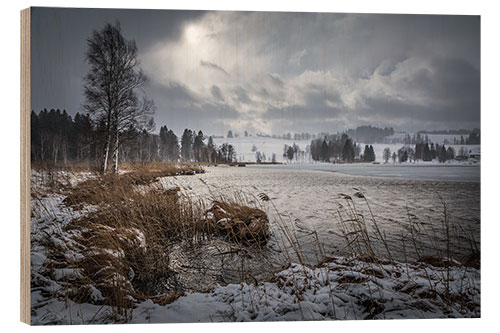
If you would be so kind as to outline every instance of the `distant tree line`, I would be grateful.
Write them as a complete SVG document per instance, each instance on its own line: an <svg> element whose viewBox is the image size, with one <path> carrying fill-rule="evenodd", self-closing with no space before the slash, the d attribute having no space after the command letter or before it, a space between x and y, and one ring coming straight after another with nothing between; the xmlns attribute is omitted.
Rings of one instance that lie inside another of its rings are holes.
<svg viewBox="0 0 500 333"><path fill-rule="evenodd" d="M204 142L205 136L201 130L197 133L194 131L189 129L185 129L181 138L181 143L180 154L181 160L186 161L208 162L215 163L223 163L236 161L236 151L232 145L227 143L224 143L218 147L214 144L212 136L208 137L207 143Z"/></svg>
<svg viewBox="0 0 500 333"><path fill-rule="evenodd" d="M454 144L456 145L460 144L461 145L476 145L480 144L480 136L479 132L471 132L468 137L464 139L464 138L463 134L460 138L461 139L454 138Z"/></svg>
<svg viewBox="0 0 500 333"><path fill-rule="evenodd" d="M466 129L444 130L430 130L432 131L426 130L422 130L418 131L418 133L423 134L436 134L455 135L465 135L469 134L474 133L478 134L480 132L479 128L475 128L471 130Z"/></svg>
<svg viewBox="0 0 500 333"><path fill-rule="evenodd" d="M102 135L103 127L92 122L88 114L77 113L73 118L65 110L53 109L49 110L44 109L38 113L31 111L31 160L35 162L40 161L59 163L82 162L101 162L106 136ZM180 143L178 138L172 130L162 125L159 134L154 134L146 129L129 128L121 133L121 143L118 149L122 161L129 162L176 161L190 161L220 163L233 162L236 157L236 151L232 145L225 143L217 147L214 143L212 137L206 138L202 131L184 130Z"/></svg>
<svg viewBox="0 0 500 333"><path fill-rule="evenodd" d="M31 113L31 161L51 161L55 163L61 162L65 163L69 161L80 161L94 159L100 154L99 147L99 142L96 140L97 136L97 129L93 129L91 122L88 116L77 113L74 119L64 110L54 109L49 110L45 109L38 114L33 111Z"/></svg>
<svg viewBox="0 0 500 333"><path fill-rule="evenodd" d="M438 134L449 135L461 135L460 139L456 138L453 139L453 144L458 145L458 144L467 145L480 144L480 130L476 128L472 130L463 129L455 130L439 130L429 131L421 130L411 136L408 132L402 137L392 137L395 132L393 128L381 128L369 125L365 125L352 129L348 129L345 133L354 141L368 144L377 143L402 143L406 145L414 145L421 142L426 142L430 143L429 134L438 135ZM289 132L281 135L273 134L272 135L257 132L256 137L263 137L298 141L309 140L314 140L317 138L322 138L331 134L322 132L317 134L312 134L305 132L293 134ZM231 130L229 130L225 138L237 138L239 135ZM444 139L444 144L452 144L448 139ZM246 137L251 136L245 129L244 136Z"/></svg>
<svg viewBox="0 0 500 333"><path fill-rule="evenodd" d="M414 146L406 145L397 150L397 155L393 153L392 158L394 163L396 160L396 156L399 162L399 163L419 161L420 160L428 162L437 159L440 163L444 163L448 160L452 160L456 158L456 154L454 149L448 145L448 149L443 143L443 145L431 143L418 143ZM390 149L385 147L383 155L384 162L388 162L390 154Z"/></svg>
<svg viewBox="0 0 500 333"><path fill-rule="evenodd" d="M438 131L420 131L412 135L407 133L401 137L395 137L387 138L382 142L386 143L390 143L394 144L401 143L405 145L414 145L422 142L426 143L430 143L429 135L460 135L460 138L454 137L452 141L450 138L443 138L443 144L447 145L451 144L458 145L475 145L480 144L480 133L479 129L474 129L472 130L460 130Z"/></svg>
<svg viewBox="0 0 500 333"><path fill-rule="evenodd" d="M353 162L360 152L360 147L345 133L343 134L325 135L323 138L312 140L310 146L310 151L311 157L314 161L333 162L341 161L344 162Z"/></svg>
<svg viewBox="0 0 500 333"><path fill-rule="evenodd" d="M274 134L270 135L271 134L256 133L257 138L258 137L262 137L278 139L293 140L298 141L303 140L307 140L316 139L316 137L320 137L324 135L319 134L318 136L315 134L311 134L306 132L300 133L295 133L293 134L289 132L281 135Z"/></svg>

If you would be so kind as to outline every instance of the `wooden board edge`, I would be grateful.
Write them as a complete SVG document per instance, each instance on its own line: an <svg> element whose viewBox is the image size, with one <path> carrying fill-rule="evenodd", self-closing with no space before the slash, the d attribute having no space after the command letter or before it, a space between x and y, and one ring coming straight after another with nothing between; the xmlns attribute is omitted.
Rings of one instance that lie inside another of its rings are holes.
<svg viewBox="0 0 500 333"><path fill-rule="evenodd" d="M31 168L30 151L30 111L31 105L30 101L31 91L31 32L31 9L28 8L21 11L21 57L20 61L21 69L21 98L20 123L21 127L20 132L20 153L21 157L20 162L20 197L21 206L20 209L20 238L21 244L20 261L20 280L21 286L20 295L20 320L27 324L31 324L30 275L30 172Z"/></svg>

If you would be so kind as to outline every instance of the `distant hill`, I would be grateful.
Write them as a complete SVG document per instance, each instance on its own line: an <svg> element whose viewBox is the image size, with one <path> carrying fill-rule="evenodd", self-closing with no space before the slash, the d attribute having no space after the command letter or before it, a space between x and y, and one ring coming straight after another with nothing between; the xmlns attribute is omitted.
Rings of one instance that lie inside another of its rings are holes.
<svg viewBox="0 0 500 333"><path fill-rule="evenodd" d="M385 138L390 136L394 134L393 128L382 128L374 127L369 125L367 126L360 126L355 129L350 129L345 132L348 136L352 138L356 142L361 142L369 144L372 143L379 143L384 142Z"/></svg>

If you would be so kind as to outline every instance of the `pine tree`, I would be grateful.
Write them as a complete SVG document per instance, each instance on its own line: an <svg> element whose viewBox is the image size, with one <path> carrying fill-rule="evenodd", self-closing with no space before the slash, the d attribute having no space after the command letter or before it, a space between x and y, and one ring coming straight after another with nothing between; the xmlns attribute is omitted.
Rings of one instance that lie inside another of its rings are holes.
<svg viewBox="0 0 500 333"><path fill-rule="evenodd" d="M455 152L453 148L452 147L448 147L446 151L446 159L449 160L454 160L455 158Z"/></svg>
<svg viewBox="0 0 500 333"><path fill-rule="evenodd" d="M444 163L447 159L447 157L446 150L444 145L441 146L435 145L440 148L437 148L438 160L440 163Z"/></svg>
<svg viewBox="0 0 500 333"><path fill-rule="evenodd" d="M287 152L286 156L289 161L292 161L293 160L295 151L294 150L292 146L288 146Z"/></svg>
<svg viewBox="0 0 500 333"><path fill-rule="evenodd" d="M167 126L161 126L159 135L160 137L160 151L161 159L165 161L166 160L168 160L167 154L168 148L168 130Z"/></svg>
<svg viewBox="0 0 500 333"><path fill-rule="evenodd" d="M77 113L74 118L73 127L73 134L72 155L77 161L88 160L90 159L93 127L89 115Z"/></svg>
<svg viewBox="0 0 500 333"><path fill-rule="evenodd" d="M431 143L430 150L431 160L433 160L437 158L437 151L435 146L434 143Z"/></svg>
<svg viewBox="0 0 500 333"><path fill-rule="evenodd" d="M371 162L375 161L375 153L372 145L368 146L369 145L365 145L364 151L363 154L363 160L366 162Z"/></svg>
<svg viewBox="0 0 500 333"><path fill-rule="evenodd" d="M325 162L329 162L330 158L329 152L329 148L327 143L326 140L323 140L321 147L320 153L321 159L321 160Z"/></svg>
<svg viewBox="0 0 500 333"><path fill-rule="evenodd" d="M179 159L179 146L178 139L174 132L172 130L168 130L167 135L167 142L166 140L167 148L167 160L177 162Z"/></svg>
<svg viewBox="0 0 500 333"><path fill-rule="evenodd" d="M204 141L203 140L204 136L202 131L200 130L194 139L193 147L193 151L194 157L196 161L201 161L202 159L202 152L205 147Z"/></svg>
<svg viewBox="0 0 500 333"><path fill-rule="evenodd" d="M423 147L422 156L422 160L425 161L431 161L432 159L432 154L428 144L426 143Z"/></svg>
<svg viewBox="0 0 500 333"><path fill-rule="evenodd" d="M193 154L193 133L190 129L185 129L182 136L181 141L181 156L184 161L191 161Z"/></svg>
<svg viewBox="0 0 500 333"><path fill-rule="evenodd" d="M373 146L371 144L369 148L370 150L370 161L372 161L372 162L376 160L376 157Z"/></svg>
<svg viewBox="0 0 500 333"><path fill-rule="evenodd" d="M365 145L363 153L363 161L365 161L365 162L369 160L369 149L368 145Z"/></svg>
<svg viewBox="0 0 500 333"><path fill-rule="evenodd" d="M354 160L354 152L353 143L351 139L347 137L344 143L342 150L342 159L345 161L350 163L351 162Z"/></svg>

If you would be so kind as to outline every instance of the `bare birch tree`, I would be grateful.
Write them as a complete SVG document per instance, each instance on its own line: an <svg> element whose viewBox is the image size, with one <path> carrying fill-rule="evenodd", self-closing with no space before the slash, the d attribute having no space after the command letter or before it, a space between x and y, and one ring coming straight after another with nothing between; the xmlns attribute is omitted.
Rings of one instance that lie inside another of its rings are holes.
<svg viewBox="0 0 500 333"><path fill-rule="evenodd" d="M109 156L112 155L113 172L118 172L118 155L122 133L131 129L141 129L145 126L150 128L153 123L152 115L155 109L153 100L148 100L143 89L148 81L140 66L137 56L137 47L135 41L125 39L122 34L120 25L117 21L115 25L107 24L99 31L94 31L87 41L88 47L86 54L86 60L90 66L88 74L84 77L84 92L86 101L83 106L94 122L103 124L103 135L102 172L107 173Z"/></svg>

